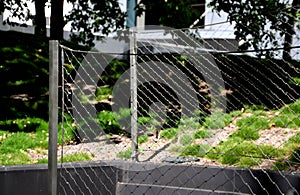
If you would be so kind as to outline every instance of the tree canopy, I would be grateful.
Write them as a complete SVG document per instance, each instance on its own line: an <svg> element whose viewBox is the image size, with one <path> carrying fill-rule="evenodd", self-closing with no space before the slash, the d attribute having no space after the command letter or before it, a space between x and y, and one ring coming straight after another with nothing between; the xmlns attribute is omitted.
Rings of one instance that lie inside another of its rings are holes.
<svg viewBox="0 0 300 195"><path fill-rule="evenodd" d="M256 50L261 50L260 55L270 56L271 55L270 51L263 51L262 49L270 47L270 45L277 46L281 44L278 41L278 36L283 37L284 47L283 59L290 59L290 48L292 44L292 37L295 33L294 26L298 16L299 0L294 0L291 2L280 0L242 0L244 1L236 0L212 0L209 5L218 12L224 11L224 12L228 13L228 22L234 23L235 33L237 40L242 40L245 42L240 47L240 49L247 49L252 46Z"/></svg>
<svg viewBox="0 0 300 195"><path fill-rule="evenodd" d="M84 0L69 0L74 6L70 13L66 17L66 22L71 22L71 31L79 33L74 33L71 37L74 41L84 43L91 45L94 38L94 33L98 33L100 36L107 35L112 32L120 29L124 28L126 14L121 11L118 0L92 0L88 1Z"/></svg>
<svg viewBox="0 0 300 195"><path fill-rule="evenodd" d="M53 12L51 16L54 20L51 19L51 29L55 29L52 33L58 32L62 33L63 32L62 28L66 23L71 22L71 29L73 33L71 38L79 43L92 45L94 38L93 33L98 33L101 35L106 35L111 32L124 27L126 14L121 11L118 0L67 0L67 2L73 5L73 9L64 16L64 21L60 21L62 12L56 11L56 9L52 9ZM0 13L2 13L6 10L10 13L9 17L3 22L12 25L26 26L26 22L32 19L35 27L35 34L45 36L46 34L46 21L44 9L46 5L46 0L33 0L35 7L35 14L33 14L29 8L29 3L32 1L4 0L0 0ZM17 18L19 22L14 22L12 18ZM62 10L62 3L57 8ZM54 3L62 2L52 0ZM58 35L57 37L62 37L62 35ZM61 25L57 24L64 23Z"/></svg>
<svg viewBox="0 0 300 195"><path fill-rule="evenodd" d="M202 13L199 11L199 7L204 13L205 1L206 0L199 1L202 2L200 5L198 0L161 0L157 1L147 0L141 0L137 7L137 15L139 15L143 12L146 12L146 25L162 25L175 28L188 28L195 20L199 18Z"/></svg>

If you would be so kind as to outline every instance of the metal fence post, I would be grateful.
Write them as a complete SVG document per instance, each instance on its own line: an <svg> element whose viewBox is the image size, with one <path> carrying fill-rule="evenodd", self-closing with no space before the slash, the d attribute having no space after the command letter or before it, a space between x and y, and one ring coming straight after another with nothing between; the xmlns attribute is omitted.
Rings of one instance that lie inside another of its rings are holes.
<svg viewBox="0 0 300 195"><path fill-rule="evenodd" d="M49 43L49 132L48 155L48 195L57 195L57 151L58 129L58 76L59 54L59 44L57 40L50 40Z"/></svg>
<svg viewBox="0 0 300 195"><path fill-rule="evenodd" d="M136 70L137 58L137 46L136 33L133 29L130 34L131 34L130 41L130 80L131 100L131 128L132 148L132 160L138 161L138 141L137 122L137 74Z"/></svg>

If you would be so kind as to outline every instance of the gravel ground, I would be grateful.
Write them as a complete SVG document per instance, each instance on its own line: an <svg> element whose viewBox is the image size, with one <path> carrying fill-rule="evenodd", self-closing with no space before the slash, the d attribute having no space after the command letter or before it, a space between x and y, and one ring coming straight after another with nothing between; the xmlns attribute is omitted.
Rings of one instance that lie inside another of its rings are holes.
<svg viewBox="0 0 300 195"><path fill-rule="evenodd" d="M62 153L65 155L81 152L90 153L93 161L110 160L121 159L116 155L122 151L125 151L131 148L131 140L126 137L114 137L114 139L108 139L104 136L101 136L97 142L82 143L74 145L58 146L58 157L60 157ZM172 148L178 144L178 139L173 140L167 140L160 138L156 138L153 136L149 136L148 141L139 145L139 162L150 162L159 163L163 162L166 158L179 156ZM258 145L262 144L267 145L271 145L276 148L282 147L284 142L297 133L296 130L272 127L274 128L259 131L261 137L253 142ZM235 123L238 118L226 127L222 129L212 131L213 133L212 137L204 139L198 139L194 140L193 144L207 144L215 147L219 142L224 141L228 138L228 136L237 130ZM47 151L30 149L26 152L36 163L38 159L47 158ZM224 166L212 160L204 158L200 158L195 162L187 162L187 164L195 164L207 166ZM255 168L270 168L274 161L266 159L261 165ZM118 140L118 142L110 141L112 140ZM186 135L191 132L185 132Z"/></svg>

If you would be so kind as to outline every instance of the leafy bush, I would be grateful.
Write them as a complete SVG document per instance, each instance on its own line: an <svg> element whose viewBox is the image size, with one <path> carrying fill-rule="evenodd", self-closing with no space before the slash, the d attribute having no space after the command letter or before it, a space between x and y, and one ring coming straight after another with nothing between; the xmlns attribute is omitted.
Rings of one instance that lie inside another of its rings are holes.
<svg viewBox="0 0 300 195"><path fill-rule="evenodd" d="M122 130L118 122L116 121L114 112L110 111L102 111L98 113L98 118L101 126L104 132L108 134L110 133L117 134L121 134Z"/></svg>
<svg viewBox="0 0 300 195"><path fill-rule="evenodd" d="M48 123L43 120L44 119L36 118L27 118L23 119L18 119L10 120L0 121L0 129L12 132L34 132L42 130L47 130L48 128Z"/></svg>
<svg viewBox="0 0 300 195"><path fill-rule="evenodd" d="M103 87L98 87L95 94L96 96L96 100L100 101L103 100L108 100L112 94L112 87L106 86L101 86Z"/></svg>

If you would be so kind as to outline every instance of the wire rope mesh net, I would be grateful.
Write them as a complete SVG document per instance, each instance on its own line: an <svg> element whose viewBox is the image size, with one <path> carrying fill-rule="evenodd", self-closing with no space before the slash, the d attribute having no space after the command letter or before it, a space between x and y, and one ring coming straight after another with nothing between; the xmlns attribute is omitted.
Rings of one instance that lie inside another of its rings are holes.
<svg viewBox="0 0 300 195"><path fill-rule="evenodd" d="M274 58L260 58L255 56L259 51L239 52L237 41L231 38L216 39L216 32L194 29L186 29L152 28L150 29L134 29L128 32L123 32L116 37L99 42L94 49L89 51L71 49L64 45L60 45L63 64L61 72L61 122L58 152L59 160L59 189L61 193L106 194L164 194L231 193L262 194L299 193L299 149L300 137L299 64L297 44L292 50L293 60L288 61L281 59L282 50L274 48L265 50L277 52ZM134 122L138 128L133 131Z"/></svg>

